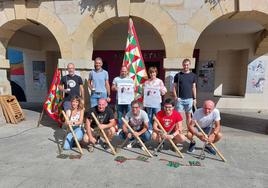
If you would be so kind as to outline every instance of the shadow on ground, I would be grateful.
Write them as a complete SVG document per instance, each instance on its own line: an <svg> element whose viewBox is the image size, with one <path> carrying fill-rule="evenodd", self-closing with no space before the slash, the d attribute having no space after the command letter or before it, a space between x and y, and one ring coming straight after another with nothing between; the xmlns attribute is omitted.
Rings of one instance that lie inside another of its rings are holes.
<svg viewBox="0 0 268 188"><path fill-rule="evenodd" d="M259 117L258 118L254 117L251 117L240 115L229 113L222 112L221 115L221 124L224 126L242 130L258 133L264 134L268 134L268 119L263 118ZM20 104L22 108L40 113L41 113L43 108L43 104L41 103L37 103L21 102ZM59 130L58 124L53 120L44 112L43 118L42 118L41 123L43 126L52 127L56 132L58 128Z"/></svg>
<svg viewBox="0 0 268 188"><path fill-rule="evenodd" d="M253 117L248 117L240 115L229 114L225 113L221 113L221 124L224 126L242 130L258 133L264 134L268 134L268 119L257 118Z"/></svg>

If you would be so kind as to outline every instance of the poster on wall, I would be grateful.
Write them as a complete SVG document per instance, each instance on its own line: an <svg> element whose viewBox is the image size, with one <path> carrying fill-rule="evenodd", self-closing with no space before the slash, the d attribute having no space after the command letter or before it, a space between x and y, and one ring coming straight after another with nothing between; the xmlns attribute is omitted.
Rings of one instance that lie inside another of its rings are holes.
<svg viewBox="0 0 268 188"><path fill-rule="evenodd" d="M46 81L45 68L45 62L43 61L32 61L33 67L33 77L34 89L39 89L44 90L42 89L47 89Z"/></svg>
<svg viewBox="0 0 268 188"><path fill-rule="evenodd" d="M9 74L10 78L10 82L11 86L12 94L15 95L18 101L26 101L26 94L25 77L24 68L23 55L23 51L17 49L9 48L7 50L7 58L9 59L10 67Z"/></svg>
<svg viewBox="0 0 268 188"><path fill-rule="evenodd" d="M263 60L256 59L248 65L248 69L247 84L247 92L250 93L263 93L264 86L265 80L265 63L268 63Z"/></svg>
<svg viewBox="0 0 268 188"><path fill-rule="evenodd" d="M205 61L200 61L199 64L200 66L198 72L198 82L197 84L199 91L206 92L212 92L214 88L214 69L215 61L213 60L209 60Z"/></svg>

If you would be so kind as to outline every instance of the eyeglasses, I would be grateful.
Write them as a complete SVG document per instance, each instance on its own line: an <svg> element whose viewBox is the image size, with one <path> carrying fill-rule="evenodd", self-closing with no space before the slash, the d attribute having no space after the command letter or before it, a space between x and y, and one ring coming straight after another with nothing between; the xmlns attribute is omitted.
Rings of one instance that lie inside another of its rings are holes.
<svg viewBox="0 0 268 188"><path fill-rule="evenodd" d="M164 106L165 109L172 109L174 107L172 106Z"/></svg>

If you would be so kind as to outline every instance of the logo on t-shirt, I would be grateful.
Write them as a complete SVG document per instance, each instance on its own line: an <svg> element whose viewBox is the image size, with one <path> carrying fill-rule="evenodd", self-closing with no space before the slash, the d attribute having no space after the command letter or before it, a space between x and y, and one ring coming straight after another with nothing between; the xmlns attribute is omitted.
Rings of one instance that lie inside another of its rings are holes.
<svg viewBox="0 0 268 188"><path fill-rule="evenodd" d="M67 84L70 88L74 88L76 86L76 82L73 80L69 80L68 79Z"/></svg>
<svg viewBox="0 0 268 188"><path fill-rule="evenodd" d="M164 125L165 127L169 127L172 122L170 119L163 119Z"/></svg>
<svg viewBox="0 0 268 188"><path fill-rule="evenodd" d="M100 123L103 123L106 117L106 114L98 114L97 116L99 120Z"/></svg>
<svg viewBox="0 0 268 188"><path fill-rule="evenodd" d="M130 118L130 126L135 130L140 130L141 128L142 123L143 123L142 119Z"/></svg>

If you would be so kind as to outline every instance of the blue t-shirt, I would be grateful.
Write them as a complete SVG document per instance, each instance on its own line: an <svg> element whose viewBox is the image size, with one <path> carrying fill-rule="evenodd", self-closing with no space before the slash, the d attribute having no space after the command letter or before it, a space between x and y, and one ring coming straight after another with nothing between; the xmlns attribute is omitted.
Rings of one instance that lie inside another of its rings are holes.
<svg viewBox="0 0 268 188"><path fill-rule="evenodd" d="M93 82L93 87L95 88L95 92L100 92L107 93L105 85L106 80L109 80L108 72L103 69L102 69L98 71L94 70L92 70L89 74L89 80L92 80Z"/></svg>

